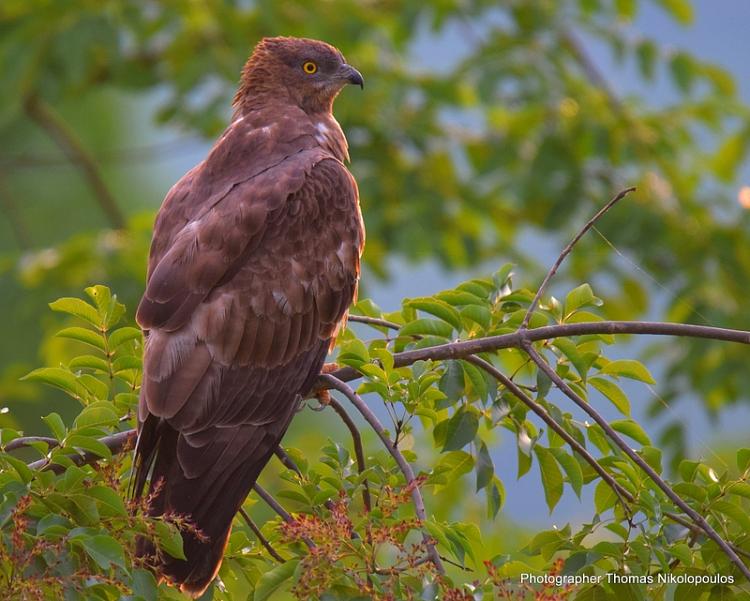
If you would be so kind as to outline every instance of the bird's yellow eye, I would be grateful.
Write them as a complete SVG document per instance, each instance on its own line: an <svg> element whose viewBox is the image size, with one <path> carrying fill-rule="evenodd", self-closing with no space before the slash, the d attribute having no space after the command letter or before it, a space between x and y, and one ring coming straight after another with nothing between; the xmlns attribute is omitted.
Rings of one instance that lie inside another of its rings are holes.
<svg viewBox="0 0 750 601"><path fill-rule="evenodd" d="M303 69L305 73L309 74L313 74L317 72L318 69L317 64L311 61L306 61L303 65Z"/></svg>

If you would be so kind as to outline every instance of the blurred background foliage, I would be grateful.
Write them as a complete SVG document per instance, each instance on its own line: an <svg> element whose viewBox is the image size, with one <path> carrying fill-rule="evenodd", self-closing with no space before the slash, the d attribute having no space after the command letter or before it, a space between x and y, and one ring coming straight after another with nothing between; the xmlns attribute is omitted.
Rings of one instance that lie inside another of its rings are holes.
<svg viewBox="0 0 750 601"><path fill-rule="evenodd" d="M0 11L0 312L4 317L0 370L0 425L35 431L51 406L68 419L78 408L58 395L17 380L32 368L63 357L62 341L46 336L58 324L44 308L47 302L95 282L109 285L133 308L142 290L153 214L169 186L195 161L229 121L231 99L241 66L257 40L264 35L295 35L320 38L337 45L366 78L365 93L348 89L337 102L336 114L349 138L353 169L359 183L367 228L365 296L394 275L394 264L437 262L445 271L496 266L510 260L522 266L528 285L564 239L618 188L637 184L638 193L609 215L577 249L560 285L592 281L613 318L657 317L732 327L750 328L745 302L750 293L749 213L737 199L750 139L750 113L731 74L695 53L670 49L632 27L640 11L658 9L679 25L690 26L695 12L689 0L432 0L423 2L334 0L317 2L259 0L2 0ZM664 343L643 349L663 365L665 378L652 414L689 393L698 395L712 413L731 403L750 401L750 371L741 347ZM635 70L644 93L620 95L589 49L606 47L614 62ZM666 425L664 442L681 451L680 423ZM670 102L650 102L650 88L670 85Z"/></svg>

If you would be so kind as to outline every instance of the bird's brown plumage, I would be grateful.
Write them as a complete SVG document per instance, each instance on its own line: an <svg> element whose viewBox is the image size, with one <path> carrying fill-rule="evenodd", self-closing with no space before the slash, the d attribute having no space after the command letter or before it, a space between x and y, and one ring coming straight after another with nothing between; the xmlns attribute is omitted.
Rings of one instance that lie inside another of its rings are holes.
<svg viewBox="0 0 750 601"><path fill-rule="evenodd" d="M140 542L139 553L154 559L161 574L193 596L201 594L217 574L233 517L287 429L301 396L310 390L356 293L364 236L356 183L342 162L348 159L346 139L330 111L335 96L345 83L363 83L359 73L347 65L339 51L323 42L292 38L269 38L260 42L245 66L236 98L234 119L203 162L186 174L169 192L157 216L149 261L147 286L136 316L147 335L139 413L139 437L136 452L135 490L140 496L150 473L150 491L157 490L151 510L155 516L168 512L188 516L208 540L183 532L186 562L156 551L148 540ZM312 60L317 70L308 74L302 66Z"/></svg>

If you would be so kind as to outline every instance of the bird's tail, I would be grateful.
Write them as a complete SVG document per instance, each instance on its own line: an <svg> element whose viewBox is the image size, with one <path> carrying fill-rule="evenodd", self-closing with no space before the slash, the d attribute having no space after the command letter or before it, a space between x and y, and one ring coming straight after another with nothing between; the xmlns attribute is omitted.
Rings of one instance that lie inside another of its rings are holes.
<svg viewBox="0 0 750 601"><path fill-rule="evenodd" d="M136 554L154 563L159 573L187 594L197 598L205 591L218 572L229 536L233 519L282 437L291 419L291 414L278 422L261 426L249 425L212 429L192 439L184 436L161 420L156 426L148 421L142 425L136 456L135 493L139 496L152 465L148 515L178 517L189 523L181 529L185 559L178 559L155 549L154 542L143 538L138 542Z"/></svg>

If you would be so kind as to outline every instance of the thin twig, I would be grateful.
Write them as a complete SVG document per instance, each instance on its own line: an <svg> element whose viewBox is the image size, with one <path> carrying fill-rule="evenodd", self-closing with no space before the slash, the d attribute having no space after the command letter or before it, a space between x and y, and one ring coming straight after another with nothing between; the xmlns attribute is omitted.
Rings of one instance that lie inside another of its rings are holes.
<svg viewBox="0 0 750 601"><path fill-rule="evenodd" d="M546 275L540 286L525 315L519 330L524 330L528 328L529 322L540 301L551 279L555 274L562 263L567 256L572 250L575 245L596 222L617 203L631 192L635 191L635 187L631 187L619 192L586 223L562 251L555 262Z"/></svg>
<svg viewBox="0 0 750 601"><path fill-rule="evenodd" d="M91 188L98 203L112 226L117 229L123 229L126 224L126 220L105 182L93 157L86 149L66 122L49 106L36 96L32 96L25 102L25 109L28 116L45 130L71 162L78 166L83 176Z"/></svg>
<svg viewBox="0 0 750 601"><path fill-rule="evenodd" d="M328 405L338 414L349 430L352 438L359 473L362 474L366 469L366 464L360 432L356 425L344 408L337 400L331 397ZM367 512L371 512L371 500L368 480L364 478L362 494L364 506Z"/></svg>
<svg viewBox="0 0 750 601"><path fill-rule="evenodd" d="M284 466L293 471L300 477L302 477L302 473L300 469L296 464L281 446L277 446L274 453Z"/></svg>
<svg viewBox="0 0 750 601"><path fill-rule="evenodd" d="M321 374L321 378L327 383L329 387L342 393L360 412L376 433L401 470L408 484L411 488L411 494L417 516L423 523L427 519L424 502L415 477L413 470L400 451L389 438L379 420L367 405L351 387L331 374ZM425 533L423 537L429 555L437 570L443 575L444 567L437 551L429 536Z"/></svg>
<svg viewBox="0 0 750 601"><path fill-rule="evenodd" d="M401 329L401 325L390 321L378 318L349 314L347 319L351 322L363 323L364 324L396 330Z"/></svg>
<svg viewBox="0 0 750 601"><path fill-rule="evenodd" d="M253 486L253 488L260 498L275 512L287 523L292 523L296 520L278 503L274 497L259 484L256 482ZM302 539L308 547L312 549L316 546L312 540L307 537L302 537Z"/></svg>
<svg viewBox="0 0 750 601"><path fill-rule="evenodd" d="M694 521L705 532L707 536L717 544L727 556L740 570L746 578L750 581L750 571L730 546L703 517L678 496L667 483L656 472L652 467L629 446L599 413L576 393L556 372L534 348L531 343L525 342L522 347L540 369L544 372L561 391L592 418L604 431L611 440L661 489L670 500Z"/></svg>
<svg viewBox="0 0 750 601"><path fill-rule="evenodd" d="M624 509L629 512L628 504L634 501L632 494L618 483L614 478L581 444L550 416L548 412L538 403L533 400L514 382L489 362L479 357L469 356L464 359L482 369L496 379L515 396L537 415L577 453L583 459L587 462L612 489L619 498Z"/></svg>
<svg viewBox="0 0 750 601"><path fill-rule="evenodd" d="M277 513L285 522L290 523L294 521L294 518L276 501L274 497L263 488L260 484L256 483L253 487L255 491L267 505Z"/></svg>
<svg viewBox="0 0 750 601"><path fill-rule="evenodd" d="M286 561L272 546L262 533L257 525L243 508L240 507L239 513L262 545L266 548L270 555L280 563L284 563Z"/></svg>
<svg viewBox="0 0 750 601"><path fill-rule="evenodd" d="M683 526L694 533L703 531L699 526L680 516L671 512L667 512L663 515L671 520ZM749 559L750 559L750 552L747 551L732 543L729 543L732 548L737 554Z"/></svg>

